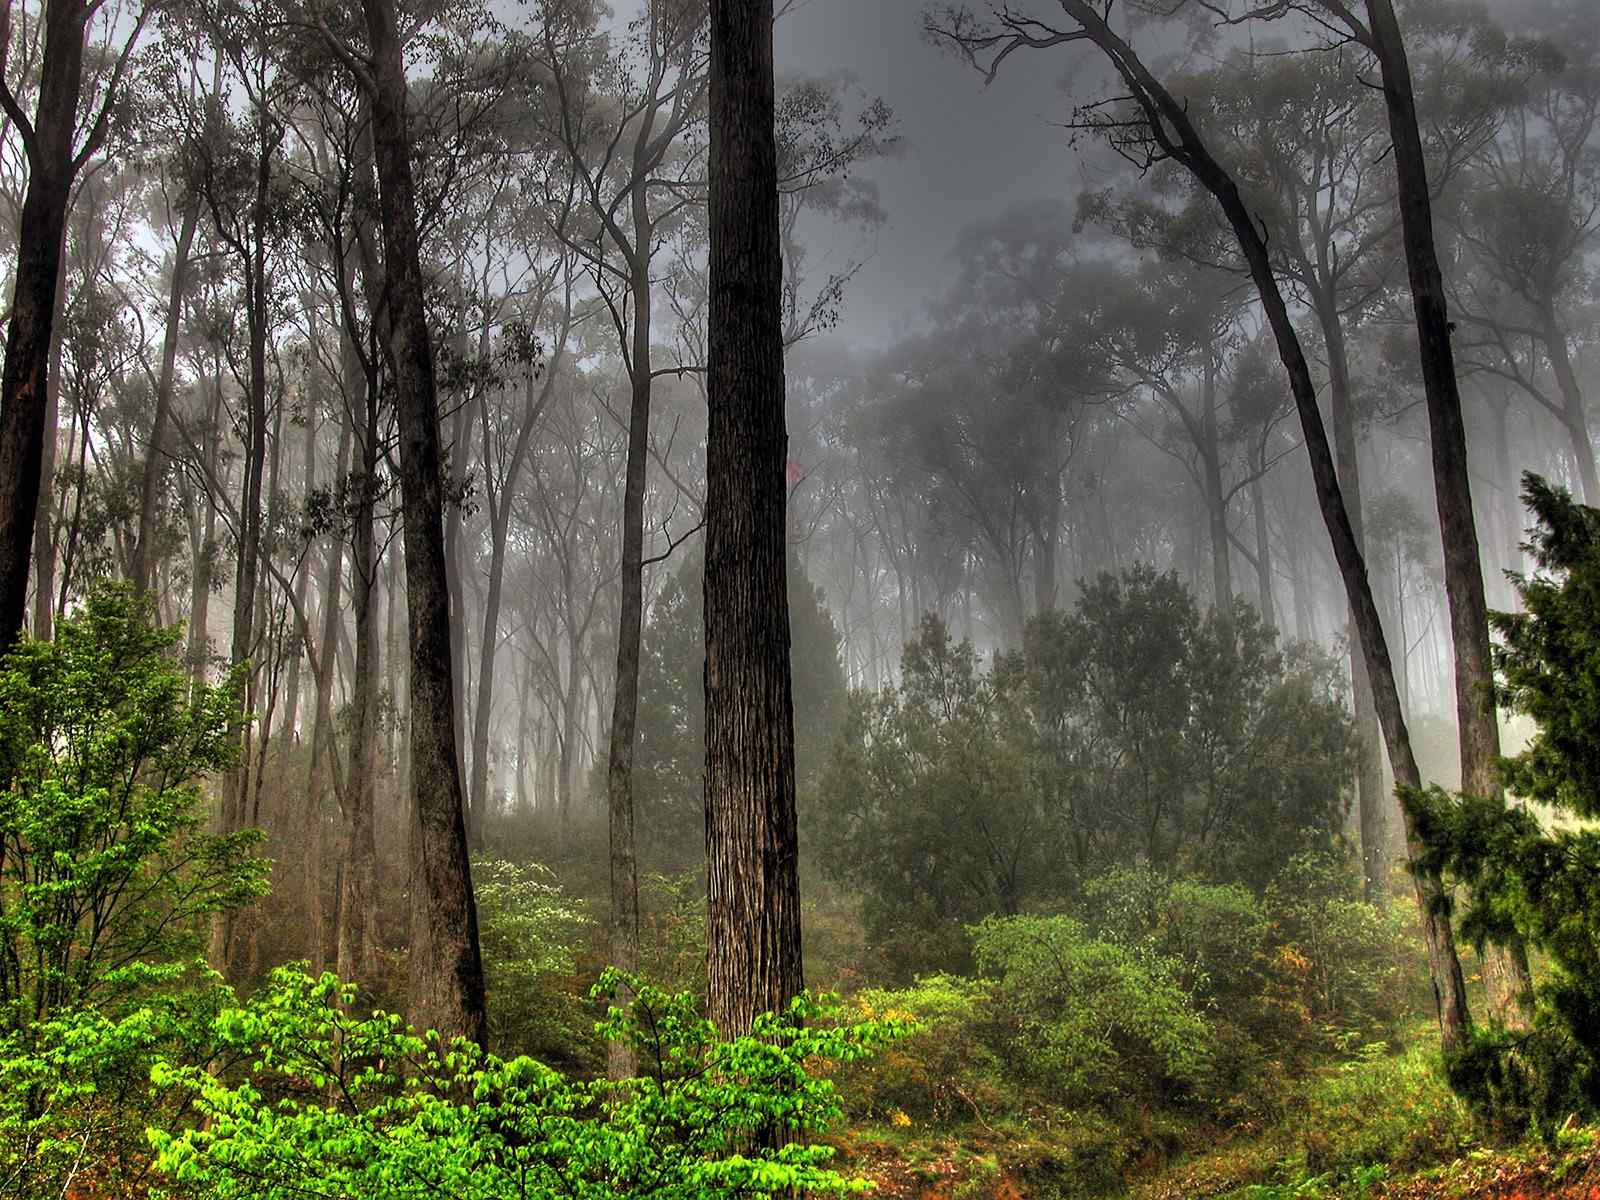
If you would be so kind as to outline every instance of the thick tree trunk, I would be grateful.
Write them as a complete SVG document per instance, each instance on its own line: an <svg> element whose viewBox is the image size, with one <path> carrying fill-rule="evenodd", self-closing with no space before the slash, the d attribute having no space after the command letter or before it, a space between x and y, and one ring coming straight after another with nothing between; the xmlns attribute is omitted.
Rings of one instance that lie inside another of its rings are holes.
<svg viewBox="0 0 1600 1200"><path fill-rule="evenodd" d="M82 0L47 0L42 15L44 38L38 99L30 137L24 144L30 173L19 219L17 258L3 372L0 376L0 653L9 648L23 630L33 538L41 487L48 398L46 386L67 215L74 172L73 143L81 84L88 8ZM10 37L9 8L3 33Z"/></svg>
<svg viewBox="0 0 1600 1200"><path fill-rule="evenodd" d="M385 292L392 320L388 351L395 374L410 645L410 792L413 815L414 866L410 1005L417 1025L487 1043L484 981L465 827L464 800L456 743L448 586L443 537L443 482L431 337L426 318L407 121L407 81L393 0L362 0L371 50L373 139L379 184L386 274Z"/></svg>
<svg viewBox="0 0 1600 1200"><path fill-rule="evenodd" d="M781 266L775 138L771 0L712 0L710 91L710 294L705 585L706 805L708 904L708 1004L711 1017L724 1036L747 1033L756 1014L781 1010L803 988L788 607L786 586L785 391L781 318Z"/></svg>
<svg viewBox="0 0 1600 1200"><path fill-rule="evenodd" d="M1500 796L1499 743L1486 603L1468 472L1468 458L1443 280L1436 252L1426 165L1402 35L1390 0L1366 0L1375 52L1381 66L1398 184L1402 226L1427 402L1437 511L1442 532L1445 575L1454 651L1462 791L1479 796ZM1531 1017L1532 994L1526 954L1519 938L1502 946L1489 946L1484 956L1484 975L1493 1014L1510 1026L1523 1027ZM1586 456L1593 474L1592 452Z"/></svg>

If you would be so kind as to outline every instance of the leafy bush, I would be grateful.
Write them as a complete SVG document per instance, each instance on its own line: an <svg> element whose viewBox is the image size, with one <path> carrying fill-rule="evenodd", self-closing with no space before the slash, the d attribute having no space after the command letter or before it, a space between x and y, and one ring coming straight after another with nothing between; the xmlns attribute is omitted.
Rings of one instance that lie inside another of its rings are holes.
<svg viewBox="0 0 1600 1200"><path fill-rule="evenodd" d="M904 1022L827 1023L836 1009L808 998L797 999L783 1016L764 1016L749 1037L720 1041L687 992L672 996L635 978L608 971L601 987L629 986L634 997L626 1011L614 1007L598 1033L633 1045L645 1072L632 1080L578 1082L530 1058L500 1059L463 1042L443 1047L434 1035L417 1036L391 1014L359 1019L345 1011L351 992L328 974L318 980L280 969L267 990L247 1006L221 1013L213 1028L220 1045L254 1063L247 1079L230 1083L194 1067L160 1065L152 1075L158 1088L192 1092L203 1128L151 1131L160 1169L191 1194L209 1199L290 1200L313 1194L336 1200L400 1200L447 1195L465 1200L764 1197L794 1191L837 1196L865 1187L828 1168L832 1148L803 1141L839 1118L841 1105L831 1082L808 1074L810 1060L854 1061L906 1030Z"/></svg>
<svg viewBox="0 0 1600 1200"><path fill-rule="evenodd" d="M1211 1065L1212 1031L1179 981L1177 964L1170 959L1090 937L1078 923L1066 917L1022 917L986 920L972 930L979 971L995 980L994 1009L1008 1025L1003 1066L1013 1078L1029 1081L1072 1103L1106 1103L1136 1095L1180 1096L1203 1080Z"/></svg>
<svg viewBox="0 0 1600 1200"><path fill-rule="evenodd" d="M1425 958L1410 909L1398 903L1382 907L1362 901L1355 865L1347 859L1321 852L1307 852L1289 859L1267 891L1263 901L1273 929L1271 997L1289 1024L1284 1033L1328 1049L1351 1042L1390 1038L1410 1015L1422 1009L1427 985L1422 969Z"/></svg>
<svg viewBox="0 0 1600 1200"><path fill-rule="evenodd" d="M923 978L910 988L895 990L868 989L855 998L864 1018L911 1019L918 1030L870 1062L842 1077L848 1081L852 1117L904 1123L907 1119L946 1121L1004 1110L1023 1100L1004 1078L1001 1050L993 1043L997 1031L991 1011L995 992L991 983L943 974Z"/></svg>
<svg viewBox="0 0 1600 1200"><path fill-rule="evenodd" d="M133 1149L151 1109L141 1081L155 1052L189 1060L205 1056L203 1031L228 994L198 958L202 936L212 915L238 907L264 892L264 864L249 853L258 836L253 831L220 838L204 833L200 779L227 766L233 752L236 697L230 688L193 687L174 654L179 633L154 626L151 605L125 589L102 587L92 591L82 611L59 622L54 642L23 641L0 664L0 1181L18 1195L61 1194L75 1178L118 1178L139 1168Z"/></svg>
<svg viewBox="0 0 1600 1200"><path fill-rule="evenodd" d="M475 861L472 870L487 988L495 999L489 1014L491 1043L515 1053L525 1053L546 1062L568 1066L587 1065L593 1056L592 1023L577 980L578 966L574 948L593 921L585 914L582 903L567 896L548 868L536 863L519 864L497 859Z"/></svg>

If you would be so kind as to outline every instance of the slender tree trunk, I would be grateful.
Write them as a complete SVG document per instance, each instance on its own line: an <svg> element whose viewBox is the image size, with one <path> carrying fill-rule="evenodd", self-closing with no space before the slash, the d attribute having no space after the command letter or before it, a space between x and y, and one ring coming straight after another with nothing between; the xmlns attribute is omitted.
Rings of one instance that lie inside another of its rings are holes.
<svg viewBox="0 0 1600 1200"><path fill-rule="evenodd" d="M376 370L370 376L354 350L355 329L345 330L343 366L350 403L361 397L362 427L356 442L359 458L355 509L351 537L351 573L355 646L350 705L349 761L345 794L341 886L336 941L336 966L341 978L364 983L371 980L374 938L371 924L376 868L374 730L378 644L374 602L378 566L375 533L377 476L380 454L379 386ZM372 279L368 295L377 296L377 281Z"/></svg>
<svg viewBox="0 0 1600 1200"><path fill-rule="evenodd" d="M1553 306L1545 304L1539 312L1551 365L1563 398L1563 414L1582 487L1584 503L1593 506L1600 503L1600 476L1597 476L1594 449L1590 435L1582 387L1570 354L1567 338Z"/></svg>
<svg viewBox="0 0 1600 1200"><path fill-rule="evenodd" d="M607 780L610 908L609 950L612 965L629 972L637 967L638 935L637 869L632 779L635 748L642 623L643 564L643 517L645 500L651 394L651 293L647 264L634 271L631 402L624 488L616 685L613 698ZM614 1079L633 1074L632 1050L619 1042L611 1044L607 1073ZM570 788L570 757L574 749L569 736L562 742L563 787ZM648 221L644 187L636 189L635 213ZM572 662L569 687L576 689L577 663Z"/></svg>
<svg viewBox="0 0 1600 1200"><path fill-rule="evenodd" d="M1277 621L1273 594L1271 545L1262 478L1258 475L1251 485L1251 499L1256 549L1256 568L1259 606L1262 618L1270 626L1276 627ZM1257 463L1257 470L1262 471L1262 464Z"/></svg>
<svg viewBox="0 0 1600 1200"><path fill-rule="evenodd" d="M1373 903L1384 893L1388 876L1386 818L1393 801L1384 788L1380 736L1368 666L1354 612L1350 609L1347 621L1347 638L1350 648L1353 717L1357 744L1357 818L1361 849L1364 898ZM1343 319L1332 295L1318 295L1315 308L1328 350L1330 407L1339 480L1344 493L1353 536L1364 555L1364 505L1359 459L1359 447ZM1399 647L1400 670L1404 670L1405 645Z"/></svg>
<svg viewBox="0 0 1600 1200"><path fill-rule="evenodd" d="M313 976L324 970L326 917L323 904L322 877L326 841L325 795L330 764L334 765L333 692L338 631L342 617L341 600L343 540L337 533L328 538L326 566L321 591L322 625L315 681L315 702L304 813L306 844L303 898L308 929L307 950ZM337 486L346 474L353 435L353 409L347 406L341 424L334 479Z"/></svg>
<svg viewBox="0 0 1600 1200"><path fill-rule="evenodd" d="M771 0L712 0L710 88L710 295L705 586L706 798L708 905L708 1004L711 1017L725 1036L746 1033L759 1012L781 1011L803 986L786 569L784 375Z"/></svg>
<svg viewBox="0 0 1600 1200"><path fill-rule="evenodd" d="M41 458L40 491L34 530L34 568L37 574L33 615L33 635L43 641L53 637L53 611L52 598L55 587L57 556L55 532L55 482L63 350L63 320L67 292L65 271L58 278L52 326L49 366L46 387L46 419Z"/></svg>
<svg viewBox="0 0 1600 1200"><path fill-rule="evenodd" d="M373 139L378 174L386 272L385 291L392 323L388 349L394 372L398 419L410 650L410 792L413 815L414 868L410 1003L417 1025L487 1043L484 981L465 827L464 798L457 754L447 571L443 537L443 483L431 337L426 318L407 121L407 81L393 0L362 0L371 50Z"/></svg>
<svg viewBox="0 0 1600 1200"><path fill-rule="evenodd" d="M176 360L189 274L191 249L200 214L200 204L198 197L186 201L174 254L174 264L168 292L168 309L149 445L141 474L139 511L131 575L134 587L147 592L151 586L158 499L161 479L166 470L168 458L167 439L176 374Z"/></svg>
<svg viewBox="0 0 1600 1200"><path fill-rule="evenodd" d="M1391 0L1367 0L1374 50L1381 67L1398 183L1402 227L1427 400L1437 512L1442 532L1444 565L1455 659L1456 692L1463 792L1489 797L1500 797L1499 744L1487 611L1468 472L1467 448L1443 282L1435 247L1431 201L1409 66ZM1484 956L1484 975L1493 1014L1511 1027L1525 1027L1531 1016L1531 984L1525 950L1519 937L1501 946L1488 946ZM1584 456L1593 475L1592 450Z"/></svg>

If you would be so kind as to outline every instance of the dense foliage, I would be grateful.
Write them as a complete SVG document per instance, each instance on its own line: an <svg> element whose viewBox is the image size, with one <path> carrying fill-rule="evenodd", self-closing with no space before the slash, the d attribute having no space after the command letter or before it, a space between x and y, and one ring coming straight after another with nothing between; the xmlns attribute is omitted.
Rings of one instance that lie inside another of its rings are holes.
<svg viewBox="0 0 1600 1200"><path fill-rule="evenodd" d="M227 995L199 953L211 919L262 894L265 864L251 856L256 833L219 837L204 833L200 780L231 762L234 700L229 689L194 686L171 654L179 634L153 625L151 605L121 588L92 591L81 613L61 620L53 642L24 641L0 664L0 1184L21 1194L58 1193L79 1176L115 1175L132 1161L150 1105L142 1080L154 1054L194 1061L208 1057L203 1030Z"/></svg>
<svg viewBox="0 0 1600 1200"><path fill-rule="evenodd" d="M213 1029L220 1045L254 1064L245 1080L225 1080L193 1067L157 1067L156 1086L192 1093L202 1127L152 1133L160 1167L192 1194L213 1199L286 1200L310 1193L336 1200L400 1200L447 1195L469 1200L698 1198L845 1194L863 1187L828 1166L833 1149L805 1140L826 1129L842 1113L834 1085L807 1070L815 1060L852 1061L910 1029L905 1021L832 1022L829 1005L799 997L785 1014L760 1018L750 1036L722 1041L687 993L668 994L636 978L607 973L601 988L629 987L628 1007L612 1008L599 1033L633 1045L642 1074L622 1082L574 1080L526 1056L505 1061L460 1041L448 1047L411 1031L394 1015L354 1018L346 1009L353 993L330 975L319 980L281 969L268 989L246 1006L221 1013Z"/></svg>
<svg viewBox="0 0 1600 1200"><path fill-rule="evenodd" d="M1120 863L1261 888L1296 851L1330 844L1344 811L1352 741L1335 670L1308 648L1279 651L1274 634L1247 605L1204 614L1178 578L1141 567L1087 586L1072 613L1048 612L1029 622L1021 651L999 654L985 670L976 651L931 616L905 650L901 683L876 695L858 694L822 781L808 834L830 872L865 895L867 931L899 973L963 966L966 942L960 924L1074 896L1088 880Z"/></svg>
<svg viewBox="0 0 1600 1200"><path fill-rule="evenodd" d="M1524 611L1494 614L1501 702L1534 719L1538 728L1526 750L1505 763L1506 782L1517 795L1544 806L1548 816L1525 804L1503 807L1495 797L1450 796L1437 788L1406 798L1418 821L1430 860L1473 885L1473 904L1462 920L1463 932L1483 942L1517 932L1548 954L1553 970L1539 987L1532 1031L1485 1030L1451 1073L1454 1081L1497 1123L1553 1131L1571 1115L1600 1108L1600 834L1590 824L1600 813L1600 511L1574 502L1567 493L1530 474L1524 479L1524 498L1538 522L1528 547L1540 569L1534 576L1514 578Z"/></svg>

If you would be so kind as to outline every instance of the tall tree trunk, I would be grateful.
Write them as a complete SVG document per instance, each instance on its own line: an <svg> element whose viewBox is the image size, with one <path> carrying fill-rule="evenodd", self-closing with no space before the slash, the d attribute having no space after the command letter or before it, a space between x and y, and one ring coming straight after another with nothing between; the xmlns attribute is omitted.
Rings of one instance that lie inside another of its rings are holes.
<svg viewBox="0 0 1600 1200"><path fill-rule="evenodd" d="M396 387L410 647L410 792L413 815L414 868L410 1003L416 1024L487 1044L484 980L465 826L464 799L456 744L448 585L443 536L443 482L431 337L426 318L407 121L407 83L394 0L362 0L371 51L372 133L378 177L391 334L388 345Z"/></svg>
<svg viewBox="0 0 1600 1200"><path fill-rule="evenodd" d="M199 197L186 200L175 249L172 275L169 284L167 314L151 432L140 484L140 502L131 573L134 586L141 591L150 590L160 481L167 467L168 452L166 444L176 375L176 360L189 274L191 249L200 214Z"/></svg>
<svg viewBox="0 0 1600 1200"><path fill-rule="evenodd" d="M46 390L46 418L42 449L39 499L34 528L34 569L37 575L33 616L33 636L43 641L53 638L53 595L55 588L57 553L55 533L55 479L64 335L63 322L67 291L65 271L57 282Z"/></svg>
<svg viewBox="0 0 1600 1200"><path fill-rule="evenodd" d="M1388 876L1386 818L1393 801L1384 788L1379 729L1367 660L1361 645L1361 633L1351 609L1347 621L1352 685L1352 701L1357 753L1356 797L1361 852L1364 898L1375 903L1385 891ZM1328 353L1330 408L1338 473L1356 546L1365 555L1363 496L1359 460L1359 446L1344 325L1333 294L1319 294L1314 305ZM1404 670L1405 644L1399 646L1400 670Z"/></svg>
<svg viewBox="0 0 1600 1200"><path fill-rule="evenodd" d="M609 875L609 953L612 965L629 972L637 966L638 936L637 868L632 780L635 749L642 624L643 561L643 525L651 397L651 293L647 262L633 272L632 382L623 504L616 680L613 700L607 776ZM614 1079L633 1074L631 1049L620 1043L611 1044L607 1073ZM563 739L563 787L570 789L571 738ZM636 189L635 215L648 221L644 187ZM569 664L569 689L576 689L578 668L576 662Z"/></svg>
<svg viewBox="0 0 1600 1200"><path fill-rule="evenodd" d="M782 1010L803 987L785 529L787 443L781 312L782 280L774 119L772 0L712 0L710 87L710 263L705 601L706 813L708 904L708 1004L711 1017L724 1036L747 1033L759 1012Z"/></svg>
<svg viewBox="0 0 1600 1200"><path fill-rule="evenodd" d="M355 349L356 330L347 328L343 340L343 366L348 402L354 404L359 395L362 424L356 443L359 460L355 509L351 534L351 574L355 645L350 704L349 760L344 801L344 824L336 946L336 966L341 978L363 983L371 980L374 941L371 906L375 898L376 859L374 753L378 644L374 602L378 566L375 533L378 464L380 460L379 377L375 366L363 364ZM370 279L368 296L378 296L378 280Z"/></svg>
<svg viewBox="0 0 1600 1200"><path fill-rule="evenodd" d="M313 975L319 975L325 966L326 926L322 888L322 873L325 856L325 796L330 764L334 765L334 736L332 706L338 630L342 615L340 600L342 580L343 538L336 533L328 538L327 558L321 591L322 625L315 679L315 700L304 813L306 844L303 897L308 931L307 954ZM353 435L353 407L347 406L341 424L334 479L338 487L346 474Z"/></svg>
<svg viewBox="0 0 1600 1200"><path fill-rule="evenodd" d="M17 257L3 372L0 376L0 654L21 634L24 622L32 546L41 487L48 404L47 378L71 187L77 169L73 149L89 9L84 0L46 0L42 14L44 38L37 106L31 122L19 111L7 112L17 128L29 131L22 140L28 163L28 181L19 219ZM11 36L11 9L6 8L0 33L6 40ZM15 108L9 89L4 92L8 110Z"/></svg>
<svg viewBox="0 0 1600 1200"><path fill-rule="evenodd" d="M1437 511L1442 534L1445 575L1454 651L1462 791L1479 796L1500 797L1499 742L1486 604L1470 486L1464 426L1442 275L1436 253L1426 163L1418 124L1409 65L1391 0L1367 0L1374 52L1381 67L1399 191L1400 212L1427 402ZM1519 938L1485 950L1484 975L1493 1014L1509 1026L1525 1027L1531 1015L1531 984L1525 950ZM1585 457L1593 474L1593 451Z"/></svg>
<svg viewBox="0 0 1600 1200"><path fill-rule="evenodd" d="M1251 483L1251 499L1256 549L1256 566L1259 610L1263 619L1269 626L1276 627L1277 621L1273 593L1271 548L1263 482L1264 464L1258 462L1256 466L1257 476Z"/></svg>
<svg viewBox="0 0 1600 1200"><path fill-rule="evenodd" d="M499 639L498 632L511 508L534 432L553 395L571 327L571 296L569 288L563 322L537 395L531 369L526 384L525 407L497 502L491 505L491 558L482 635L472 745L469 808L478 824L488 813L488 755L494 680ZM482 413L482 429L486 456L490 440L488 412Z"/></svg>

